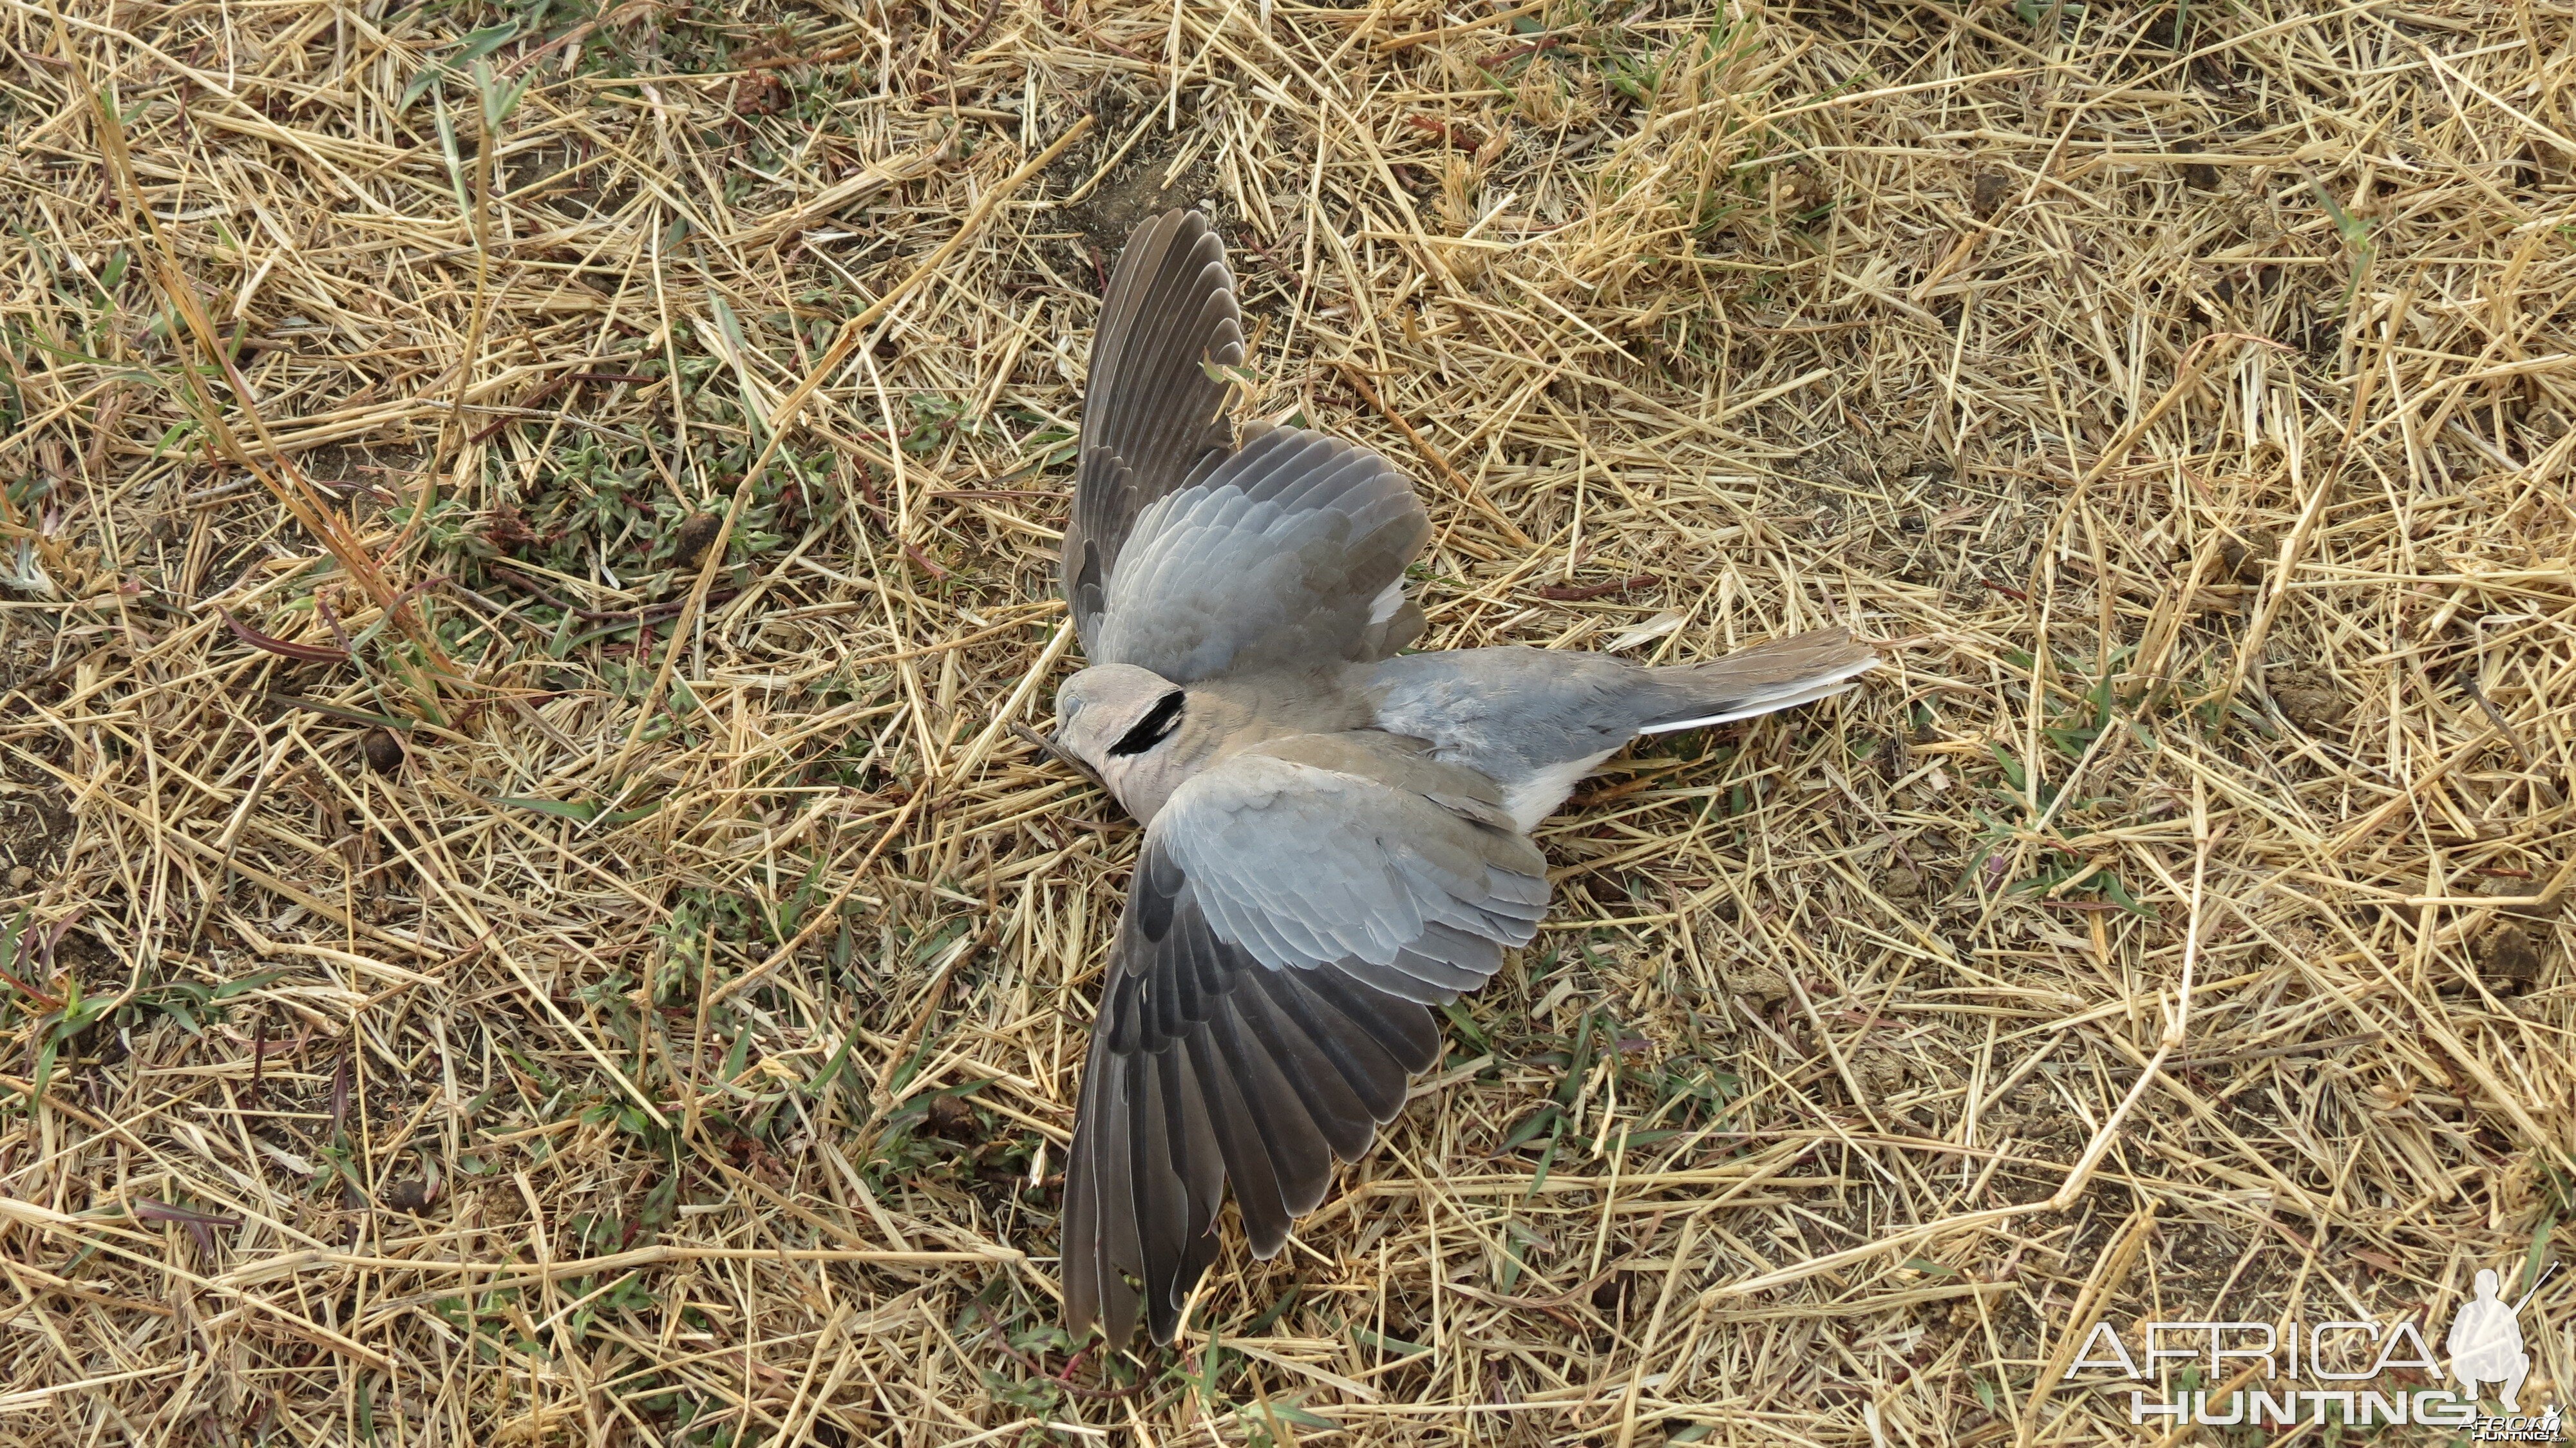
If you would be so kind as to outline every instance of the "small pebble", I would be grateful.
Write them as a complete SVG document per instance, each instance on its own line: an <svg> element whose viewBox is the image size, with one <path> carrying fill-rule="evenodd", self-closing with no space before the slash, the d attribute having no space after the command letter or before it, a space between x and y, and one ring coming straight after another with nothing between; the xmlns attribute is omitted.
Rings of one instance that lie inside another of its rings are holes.
<svg viewBox="0 0 2576 1448"><path fill-rule="evenodd" d="M2565 903L2563 899L2552 900L2537 881L2495 878L2485 881L2477 893L2485 896L2517 902L2504 912L2509 916L2536 922L2548 922L2562 912Z"/></svg>
<svg viewBox="0 0 2576 1448"><path fill-rule="evenodd" d="M1746 998L1758 1006L1766 1007L1789 996L1791 992L1788 980L1776 967L1764 961L1741 960L1721 967L1720 976L1727 989Z"/></svg>
<svg viewBox="0 0 2576 1448"><path fill-rule="evenodd" d="M2223 184L2219 169L2205 162L2187 162L2181 168L2186 184L2196 190L2213 191L2220 189ZM2196 142L2186 140L2178 143L2175 149L2187 155L2201 152L2201 146Z"/></svg>
<svg viewBox="0 0 2576 1448"><path fill-rule="evenodd" d="M2284 676L2270 687L2270 693L2285 718L2300 729L2312 731L2340 722L2350 711L2350 701L2332 686L2330 678L2313 671L2303 671Z"/></svg>
<svg viewBox="0 0 2576 1448"><path fill-rule="evenodd" d="M972 1110L963 1099L952 1096L943 1096L932 1101L927 1111L927 1122L932 1134L954 1138L973 1134L974 1122Z"/></svg>
<svg viewBox="0 0 2576 1448"><path fill-rule="evenodd" d="M405 759L405 748L394 732L383 728L376 728L369 731L363 738L362 749L368 764L377 773L390 776L398 772Z"/></svg>
<svg viewBox="0 0 2576 1448"><path fill-rule="evenodd" d="M2220 544L2220 558L2223 577L2241 582L2253 583L2262 581L2269 566L2278 556L2278 539L2266 529L2249 529L2239 536L2231 536Z"/></svg>
<svg viewBox="0 0 2576 1448"><path fill-rule="evenodd" d="M1867 1090L1880 1097L1892 1096L1903 1090L1913 1074L1910 1063L1904 1056L1892 1050L1873 1049L1858 1053L1854 1066L1861 1083Z"/></svg>

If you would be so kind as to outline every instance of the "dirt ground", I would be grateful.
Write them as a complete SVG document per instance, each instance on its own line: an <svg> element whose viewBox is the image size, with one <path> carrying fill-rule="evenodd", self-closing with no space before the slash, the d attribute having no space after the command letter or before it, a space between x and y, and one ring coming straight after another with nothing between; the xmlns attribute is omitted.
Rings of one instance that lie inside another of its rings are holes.
<svg viewBox="0 0 2576 1448"><path fill-rule="evenodd" d="M2043 1444L2273 1441L2274 1429L2132 1426L2126 1383L2085 1345L2157 1321L2408 1323L2435 1346L2485 1268L2522 1296L2527 1409L2568 1400L2576 1277L2551 1275L2576 1203L2569 767L2576 740L2576 129L2571 12L2539 3L1376 3L460 3L10 3L0 18L0 1223L0 1441L51 1444ZM1056 1212L1085 1035L1137 834L1104 794L1022 742L1078 659L1053 590L1081 378L1105 272L1136 221L1187 204L1226 234L1252 340L1239 412L1361 438L1412 472L1438 528L1414 581L1436 647L1515 642L1675 661L1841 621L1887 659L1862 691L1788 716L1653 739L1616 758L1541 830L1556 901L1541 939L1446 1017L1448 1060L1274 1260L1228 1242L1173 1349L1074 1344L1057 1328ZM2162 1389L2235 1391L2242 1364L2162 1361Z"/></svg>

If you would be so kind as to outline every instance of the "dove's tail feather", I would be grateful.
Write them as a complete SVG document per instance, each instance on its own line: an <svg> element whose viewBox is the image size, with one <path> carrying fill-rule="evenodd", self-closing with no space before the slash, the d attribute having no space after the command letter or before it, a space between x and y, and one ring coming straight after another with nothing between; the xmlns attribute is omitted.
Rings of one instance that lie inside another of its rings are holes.
<svg viewBox="0 0 2576 1448"><path fill-rule="evenodd" d="M1738 651L1712 662L1653 669L1653 680L1675 697L1672 713L1643 722L1638 732L1654 734L1741 720L1830 697L1853 688L1858 677L1879 663L1875 652L1852 639L1847 630L1837 627L1807 632Z"/></svg>
<svg viewBox="0 0 2576 1448"><path fill-rule="evenodd" d="M1878 659L1839 627L1763 643L1704 664L1652 667L1601 654L1516 647L1436 651L1398 656L1370 667L1360 682L1380 730L1430 743L1438 759L1472 767L1505 788L1505 809L1525 831L1554 810L1577 782L1637 736L1749 718L1845 692Z"/></svg>

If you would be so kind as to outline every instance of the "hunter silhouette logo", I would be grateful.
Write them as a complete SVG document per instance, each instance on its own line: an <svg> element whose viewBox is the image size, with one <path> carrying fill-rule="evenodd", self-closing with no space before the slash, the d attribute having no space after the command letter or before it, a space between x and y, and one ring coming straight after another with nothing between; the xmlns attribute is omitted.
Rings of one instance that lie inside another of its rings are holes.
<svg viewBox="0 0 2576 1448"><path fill-rule="evenodd" d="M2407 1425L2468 1429L2471 1442L2564 1442L2564 1418L2556 1404L2526 1416L2519 1398L2533 1367L2518 1318L2556 1271L2555 1263L2517 1301L2505 1302L2496 1270L2478 1271L2472 1296L2455 1312L2445 1338L2448 1373L2410 1317L2388 1322L2155 1321L2138 1324L2136 1352L2109 1321L2094 1322L2068 1367L2074 1371L2109 1369L2118 1375L2100 1388L2127 1394L2132 1426L2160 1418L2177 1425L2277 1427ZM2166 1378L2165 1361L2197 1363L2193 1376L2218 1388L2168 1380L2160 1391L2131 1385ZM2413 1388L2387 1375L2402 1369L2457 1386ZM2481 1416L2481 1389L2492 1387L2507 1416Z"/></svg>
<svg viewBox="0 0 2576 1448"><path fill-rule="evenodd" d="M2531 1368L2518 1322L2520 1312L2538 1290L2539 1283L2509 1308L2499 1297L2499 1275L2493 1270L2480 1270L2475 1277L2475 1297L2462 1305L2450 1328L2446 1343L2452 1359L2452 1375L2472 1401L2479 1396L2481 1383L2499 1384L2498 1396L2508 1412L2520 1412L2519 1391Z"/></svg>
<svg viewBox="0 0 2576 1448"><path fill-rule="evenodd" d="M2472 1442L2562 1442L2565 1436L2560 1408L2554 1403L2536 1417L2523 1417L2518 1395L2532 1367L2519 1324L2520 1314L2556 1270L2555 1262L2519 1300L2509 1305L2500 1299L2500 1275L2491 1269L2477 1272L2473 1297L2462 1305L2444 1342L2451 1355L2452 1376L2473 1405L2479 1398L2482 1385L2494 1384L2507 1417L2478 1417L2470 1423Z"/></svg>

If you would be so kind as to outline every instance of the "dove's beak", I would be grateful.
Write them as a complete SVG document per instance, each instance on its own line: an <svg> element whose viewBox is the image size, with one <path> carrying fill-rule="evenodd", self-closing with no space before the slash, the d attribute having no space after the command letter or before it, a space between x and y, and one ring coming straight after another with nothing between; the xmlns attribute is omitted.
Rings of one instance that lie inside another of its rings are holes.
<svg viewBox="0 0 2576 1448"><path fill-rule="evenodd" d="M1101 783L1098 774L1060 742L1060 738L1054 734L1041 734L1014 722L1011 727L1013 733L1054 759L1090 779L1096 784Z"/></svg>

